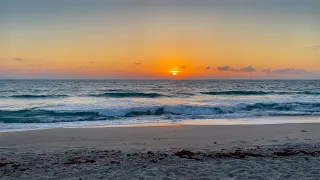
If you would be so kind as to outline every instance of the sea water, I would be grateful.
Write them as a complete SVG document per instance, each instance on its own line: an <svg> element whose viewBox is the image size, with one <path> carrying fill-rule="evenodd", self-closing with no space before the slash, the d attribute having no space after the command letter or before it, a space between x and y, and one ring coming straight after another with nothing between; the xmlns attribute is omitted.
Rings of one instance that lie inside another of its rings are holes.
<svg viewBox="0 0 320 180"><path fill-rule="evenodd" d="M220 119L238 120L243 118L276 117L309 116L320 121L320 80L314 80L151 80L24 80L0 80L0 130L63 127L71 127L109 125L115 125L164 122L169 123L178 123L184 120L199 120L214 121Z"/></svg>

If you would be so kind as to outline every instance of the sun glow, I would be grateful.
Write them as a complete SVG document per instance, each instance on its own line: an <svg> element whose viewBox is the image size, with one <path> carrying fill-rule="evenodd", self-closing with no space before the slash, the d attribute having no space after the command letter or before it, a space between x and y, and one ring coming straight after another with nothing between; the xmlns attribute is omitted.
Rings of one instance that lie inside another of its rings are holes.
<svg viewBox="0 0 320 180"><path fill-rule="evenodd" d="M178 72L181 72L176 70L172 70L168 72L172 73L173 76L176 76Z"/></svg>

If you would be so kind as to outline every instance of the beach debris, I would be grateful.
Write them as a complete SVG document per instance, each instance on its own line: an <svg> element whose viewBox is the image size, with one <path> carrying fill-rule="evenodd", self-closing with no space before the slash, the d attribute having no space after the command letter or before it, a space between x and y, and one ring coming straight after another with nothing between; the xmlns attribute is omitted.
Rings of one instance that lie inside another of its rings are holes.
<svg viewBox="0 0 320 180"><path fill-rule="evenodd" d="M119 161L115 161L113 160L109 163L114 164L120 164L120 162Z"/></svg>
<svg viewBox="0 0 320 180"><path fill-rule="evenodd" d="M186 156L187 157L191 157L195 155L196 154L188 150L183 150L179 151L173 154L180 157L181 157L181 158Z"/></svg>
<svg viewBox="0 0 320 180"><path fill-rule="evenodd" d="M281 156L290 156L297 155L301 152L297 151L296 151L289 149L283 149L285 150L281 151L274 152L274 155Z"/></svg>
<svg viewBox="0 0 320 180"><path fill-rule="evenodd" d="M30 170L29 168L21 168L23 169L19 169L19 171L23 171Z"/></svg>
<svg viewBox="0 0 320 180"><path fill-rule="evenodd" d="M267 156L260 153L254 153L253 151L243 150L243 149L238 147L235 151L228 151L212 152L208 154L206 154L206 157L213 158L237 158L239 159L249 157L265 157Z"/></svg>
<svg viewBox="0 0 320 180"><path fill-rule="evenodd" d="M226 152L228 153L220 152L213 155L211 155L211 157L226 158L239 158L239 159L247 157L247 156L252 157L264 157L264 155L256 153L248 152L242 152L241 150L237 150L234 152Z"/></svg>
<svg viewBox="0 0 320 180"><path fill-rule="evenodd" d="M154 154L152 151L148 151L147 154L151 155L155 155Z"/></svg>
<svg viewBox="0 0 320 180"><path fill-rule="evenodd" d="M13 162L0 162L0 167L5 167L6 165L13 164Z"/></svg>
<svg viewBox="0 0 320 180"><path fill-rule="evenodd" d="M84 159L81 157L75 157L77 158L70 159L69 162L66 162L63 164L67 165L71 164L75 164L90 163L94 163L97 161L88 159Z"/></svg>
<svg viewBox="0 0 320 180"><path fill-rule="evenodd" d="M180 151L179 151L173 154L173 155L177 156L181 158L190 159L201 160L196 157L193 157L197 154L188 150L182 150Z"/></svg>
<svg viewBox="0 0 320 180"><path fill-rule="evenodd" d="M160 156L168 157L169 155L165 153L161 153Z"/></svg>
<svg viewBox="0 0 320 180"><path fill-rule="evenodd" d="M11 167L15 168L13 169L17 169L22 165L18 164L13 164Z"/></svg>
<svg viewBox="0 0 320 180"><path fill-rule="evenodd" d="M95 163L97 161L93 160L86 160L85 163Z"/></svg>
<svg viewBox="0 0 320 180"><path fill-rule="evenodd" d="M310 155L315 156L320 155L320 151L311 151L299 150L285 149L281 151L274 152L274 155L279 156L292 156L302 154L306 155Z"/></svg>

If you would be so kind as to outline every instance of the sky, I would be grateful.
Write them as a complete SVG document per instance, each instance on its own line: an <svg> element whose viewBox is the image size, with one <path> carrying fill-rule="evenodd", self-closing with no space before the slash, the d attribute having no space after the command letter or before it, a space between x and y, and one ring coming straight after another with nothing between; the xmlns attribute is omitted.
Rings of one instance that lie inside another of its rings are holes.
<svg viewBox="0 0 320 180"><path fill-rule="evenodd" d="M0 0L0 78L61 79L198 79L320 79L320 0L214 0L97 0Z"/></svg>

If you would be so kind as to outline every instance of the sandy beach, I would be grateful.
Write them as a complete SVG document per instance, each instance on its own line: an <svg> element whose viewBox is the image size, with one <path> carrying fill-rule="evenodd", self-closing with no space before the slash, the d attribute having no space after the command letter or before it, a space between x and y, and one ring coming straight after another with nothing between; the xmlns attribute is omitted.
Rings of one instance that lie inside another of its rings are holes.
<svg viewBox="0 0 320 180"><path fill-rule="evenodd" d="M320 124L309 124L245 125L180 125L162 124L158 126L118 127L88 128L67 128L9 132L0 132L0 179L317 179L320 174Z"/></svg>

